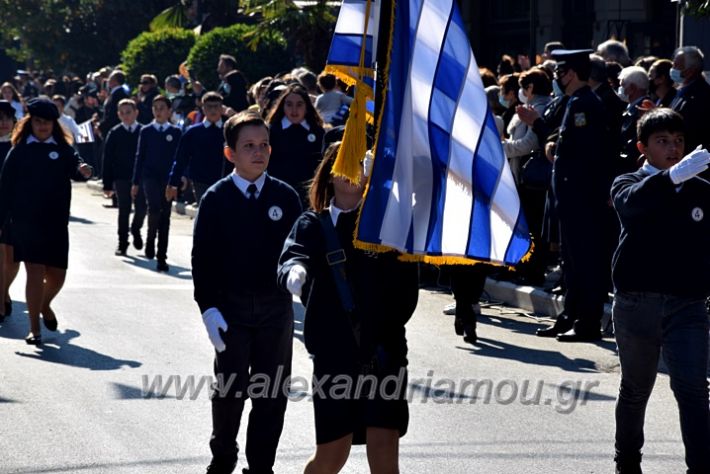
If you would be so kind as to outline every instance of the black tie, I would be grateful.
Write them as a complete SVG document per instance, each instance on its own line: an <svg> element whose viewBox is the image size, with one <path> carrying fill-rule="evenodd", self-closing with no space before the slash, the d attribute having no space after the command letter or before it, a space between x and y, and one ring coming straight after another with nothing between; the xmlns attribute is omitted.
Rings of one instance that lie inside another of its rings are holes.
<svg viewBox="0 0 710 474"><path fill-rule="evenodd" d="M249 201L256 201L257 197L256 194L258 190L257 186L253 183L247 187L248 197Z"/></svg>

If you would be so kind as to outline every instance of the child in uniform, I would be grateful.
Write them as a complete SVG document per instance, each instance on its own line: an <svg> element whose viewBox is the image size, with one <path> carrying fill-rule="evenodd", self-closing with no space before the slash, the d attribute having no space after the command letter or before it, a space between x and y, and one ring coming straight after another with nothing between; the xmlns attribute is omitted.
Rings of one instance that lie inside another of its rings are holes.
<svg viewBox="0 0 710 474"><path fill-rule="evenodd" d="M171 102L166 96L158 95L153 100L152 110L154 117L154 121L142 127L140 132L132 182L131 195L133 199L137 199L140 187L142 186L147 200L148 226L147 237L145 245L145 256L150 260L157 256L157 272L168 272L167 255L171 208L171 202L165 198L165 192L176 149L181 135L180 129L169 122L171 114ZM155 244L156 236L158 240L157 255Z"/></svg>
<svg viewBox="0 0 710 474"><path fill-rule="evenodd" d="M12 303L9 294L9 287L19 271L19 264L14 261L13 249L10 237L10 222L6 222L1 225L2 229L0 236L0 295L3 295L3 300L4 304L0 304L0 322L12 313ZM0 170L8 153L12 146L11 141L11 137L16 121L16 110L11 102L4 100L0 100Z"/></svg>
<svg viewBox="0 0 710 474"><path fill-rule="evenodd" d="M228 390L215 390L212 397L213 430L210 445L213 457L207 473L231 473L236 465L238 448L236 440L250 378L254 373L266 376L270 379L269 395L253 398L247 434L246 456L250 474L271 473L283 424L287 398L283 385L291 371L293 323L292 296L276 285L277 262L285 239L301 211L299 196L292 187L266 174L270 151L268 127L257 113L245 111L230 118L224 125L227 157L234 165L234 172L216 183L204 195L195 221L192 262L195 299L199 306L210 339L216 349L214 368L218 379L235 381Z"/></svg>
<svg viewBox="0 0 710 474"><path fill-rule="evenodd" d="M119 102L117 113L121 123L111 128L106 139L104 149L103 184L104 195L111 198L115 192L118 202L118 246L115 252L116 256L125 256L128 245L129 219L132 205L131 192L131 181L135 164L138 140L141 127L137 121L138 111L136 104L132 99L123 99ZM133 245L138 250L143 249L143 243L141 231L146 214L146 200L144 190L140 187L135 198L135 210L130 228L133 239Z"/></svg>
<svg viewBox="0 0 710 474"><path fill-rule="evenodd" d="M27 274L26 298L30 322L30 333L25 339L28 344L39 345L42 341L39 323L41 313L44 326L51 331L57 330L57 319L50 305L64 283L68 261L69 240L68 225L71 196L71 178L88 180L92 172L71 146L71 137L65 133L58 120L59 114L56 107L50 100L34 99L28 102L28 116L22 119L13 134L12 141L13 146L6 158L0 177L0 222L6 222L9 217L12 223L11 235L15 261L24 262Z"/></svg>

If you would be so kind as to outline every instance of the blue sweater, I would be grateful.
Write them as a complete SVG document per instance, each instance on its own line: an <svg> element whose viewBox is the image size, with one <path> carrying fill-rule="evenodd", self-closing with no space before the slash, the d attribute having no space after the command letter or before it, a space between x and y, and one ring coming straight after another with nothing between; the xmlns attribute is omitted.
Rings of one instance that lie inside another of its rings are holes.
<svg viewBox="0 0 710 474"><path fill-rule="evenodd" d="M174 158L175 153L181 134L180 129L172 124L167 124L167 129L160 133L151 123L142 127L139 135L138 146L132 182L135 186L141 184L143 179L156 179L163 182L167 182Z"/></svg>
<svg viewBox="0 0 710 474"><path fill-rule="evenodd" d="M226 160L224 156L224 139L222 127L211 126L206 127L202 122L189 127L182 136L179 143L170 175L169 181L172 186L180 186L181 176L185 176L196 182L212 185L224 176Z"/></svg>

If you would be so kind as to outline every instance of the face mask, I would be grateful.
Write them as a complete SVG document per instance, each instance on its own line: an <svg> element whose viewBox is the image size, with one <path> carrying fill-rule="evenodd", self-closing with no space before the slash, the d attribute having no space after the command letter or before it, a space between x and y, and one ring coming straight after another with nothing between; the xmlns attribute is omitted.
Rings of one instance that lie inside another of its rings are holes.
<svg viewBox="0 0 710 474"><path fill-rule="evenodd" d="M507 109L508 108L510 107L510 101L504 98L503 96L499 95L498 98L500 105Z"/></svg>
<svg viewBox="0 0 710 474"><path fill-rule="evenodd" d="M628 102L629 100L628 94L627 94L622 86L619 86L617 93L617 96L622 100L625 102Z"/></svg>
<svg viewBox="0 0 710 474"><path fill-rule="evenodd" d="M557 80L553 80L555 81L552 81L553 92L555 97L560 97L564 95L564 91L561 88Z"/></svg>
<svg viewBox="0 0 710 474"><path fill-rule="evenodd" d="M674 82L679 84L683 83L682 71L678 69L674 68L673 67L670 71L670 77Z"/></svg>
<svg viewBox="0 0 710 474"><path fill-rule="evenodd" d="M523 104L527 104L528 102L528 98L524 95L523 90L521 87L518 91L518 100Z"/></svg>

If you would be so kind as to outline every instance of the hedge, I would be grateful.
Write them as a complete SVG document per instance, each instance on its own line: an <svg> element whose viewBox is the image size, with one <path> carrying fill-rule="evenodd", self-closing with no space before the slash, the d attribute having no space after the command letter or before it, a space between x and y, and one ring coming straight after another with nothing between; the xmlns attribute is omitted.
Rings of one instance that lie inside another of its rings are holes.
<svg viewBox="0 0 710 474"><path fill-rule="evenodd" d="M191 30L179 29L165 29L154 32L144 32L129 42L121 55L123 69L127 76L130 85L137 85L142 74L155 74L161 84L167 76L178 73L179 64L185 61L191 49L195 43L195 35Z"/></svg>
<svg viewBox="0 0 710 474"><path fill-rule="evenodd" d="M274 34L260 40L256 51L252 50L249 45L250 38L244 37L255 30L256 26L241 24L235 24L228 27L217 28L199 37L190 52L188 58L188 66L192 77L198 80L209 90L215 90L219 84L219 80L216 70L220 54L229 54L236 58L239 70L244 73L250 83L255 82L263 77L290 70L294 67L294 60L287 52L286 42L280 34Z"/></svg>

